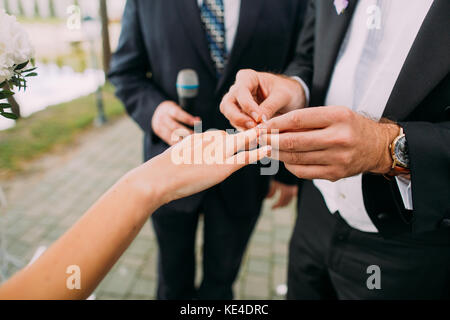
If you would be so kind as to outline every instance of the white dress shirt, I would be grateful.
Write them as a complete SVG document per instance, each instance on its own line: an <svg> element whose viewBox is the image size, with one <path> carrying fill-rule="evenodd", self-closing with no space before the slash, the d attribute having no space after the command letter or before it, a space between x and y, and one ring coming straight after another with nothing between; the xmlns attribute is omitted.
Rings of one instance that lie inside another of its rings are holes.
<svg viewBox="0 0 450 320"><path fill-rule="evenodd" d="M241 0L223 0L224 8L224 22L225 28L226 46L226 50L229 54L233 47L233 46L239 23ZM198 0L199 7L203 6L203 0ZM185 0L177 0L180 1L187 1Z"/></svg>
<svg viewBox="0 0 450 320"><path fill-rule="evenodd" d="M422 0L418 1L404 0L359 0L350 25L340 50L335 66L324 105L341 105L351 107L354 111L375 119L380 119L409 52L425 18L434 0ZM328 209L333 213L338 211L350 226L365 232L378 232L365 209L362 191L362 174L334 182L323 180L313 181L324 197ZM412 210L411 181L403 179L396 179L406 208ZM373 20L375 4L379 10L379 23Z"/></svg>

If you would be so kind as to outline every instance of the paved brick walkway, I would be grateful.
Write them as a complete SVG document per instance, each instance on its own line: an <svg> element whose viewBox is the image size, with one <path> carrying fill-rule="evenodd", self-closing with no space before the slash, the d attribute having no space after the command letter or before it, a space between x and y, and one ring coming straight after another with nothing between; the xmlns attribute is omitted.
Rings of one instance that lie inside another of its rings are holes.
<svg viewBox="0 0 450 320"><path fill-rule="evenodd" d="M32 163L27 173L10 181L0 181L9 201L6 214L6 231L8 252L25 262L29 261L39 246L48 246L75 222L85 210L125 172L140 163L141 155L141 132L127 117L103 128L94 130L82 136L74 147ZM288 208L271 212L269 200L264 207L263 213L251 240L235 289L236 299L280 299L285 298L280 293L286 277L287 245L294 216L294 203ZM152 227L147 223L135 241L96 290L95 294L97 299L154 299L156 287L156 243ZM198 235L199 260L201 249L201 231ZM17 269L11 266L8 271L11 275Z"/></svg>

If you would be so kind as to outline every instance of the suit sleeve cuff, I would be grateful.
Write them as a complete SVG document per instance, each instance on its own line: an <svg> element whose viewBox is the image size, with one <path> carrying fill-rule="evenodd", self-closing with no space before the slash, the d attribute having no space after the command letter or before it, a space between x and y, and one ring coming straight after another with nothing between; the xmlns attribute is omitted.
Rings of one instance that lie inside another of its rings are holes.
<svg viewBox="0 0 450 320"><path fill-rule="evenodd" d="M306 104L304 105L309 106L310 98L310 92L309 88L306 84L301 78L297 76L290 77L300 83L300 84L303 88L305 93L306 103Z"/></svg>

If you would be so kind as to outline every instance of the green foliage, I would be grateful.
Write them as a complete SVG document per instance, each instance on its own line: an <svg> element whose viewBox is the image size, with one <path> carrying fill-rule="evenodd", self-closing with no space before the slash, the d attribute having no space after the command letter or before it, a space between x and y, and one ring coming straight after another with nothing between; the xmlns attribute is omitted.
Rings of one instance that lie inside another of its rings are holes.
<svg viewBox="0 0 450 320"><path fill-rule="evenodd" d="M10 91L5 89L5 90L0 91L0 99L6 99L14 94L14 93ZM9 104L4 104L7 105Z"/></svg>
<svg viewBox="0 0 450 320"><path fill-rule="evenodd" d="M34 114L29 117L20 119L13 128L6 130L0 132L0 177L6 177L23 170L29 161L48 152L57 150L71 143L81 133L91 127L97 114L95 103L95 96L92 94L73 101L50 107ZM112 85L105 85L103 93L105 108L105 112L109 120L116 118L125 113L122 104L114 97Z"/></svg>
<svg viewBox="0 0 450 320"><path fill-rule="evenodd" d="M0 84L0 99L6 99L14 94L13 89L15 88L26 90L27 86L27 82L26 78L37 76L37 72L32 72L36 70L34 64L34 60L30 60L18 65L14 65L14 74L12 78ZM9 119L16 119L19 117L13 113L4 111L6 109L11 107L6 103L2 103L3 106L0 110L0 115ZM29 64L30 62L34 67L24 70Z"/></svg>

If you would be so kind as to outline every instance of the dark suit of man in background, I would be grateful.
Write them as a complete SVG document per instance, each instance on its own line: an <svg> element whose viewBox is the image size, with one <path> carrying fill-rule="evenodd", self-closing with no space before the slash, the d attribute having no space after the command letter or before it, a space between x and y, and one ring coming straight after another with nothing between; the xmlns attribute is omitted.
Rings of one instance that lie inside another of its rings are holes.
<svg viewBox="0 0 450 320"><path fill-rule="evenodd" d="M278 1L260 0L223 0L210 1L186 0L129 0L125 9L122 32L117 51L113 56L110 78L117 89L117 95L124 103L128 112L139 125L145 133L144 145L145 161L168 149L173 131L178 128L188 128L201 118L204 131L210 128L227 129L229 124L218 109L221 98L233 82L237 71L244 68L276 72L282 71L292 58L304 15L305 1L291 0ZM197 298L229 299L233 297L232 286L238 272L246 245L259 215L262 202L268 191L270 177L261 175L259 166L249 166L234 175L222 184L202 193L164 206L153 215L153 223L159 245L159 266L158 299L186 299ZM178 72L187 67L198 72L200 88L195 104L186 112L180 109L175 85ZM204 215L203 280L198 292L194 287L195 269L195 238L199 213ZM290 200L293 189L283 184L278 184L282 190L281 206ZM236 32L233 40L216 38L210 28L218 28L220 32ZM291 175L282 169L276 178L288 184L294 182ZM215 22L222 19L218 25L208 25L204 17L213 14ZM224 56L213 56L219 51L225 46Z"/></svg>

